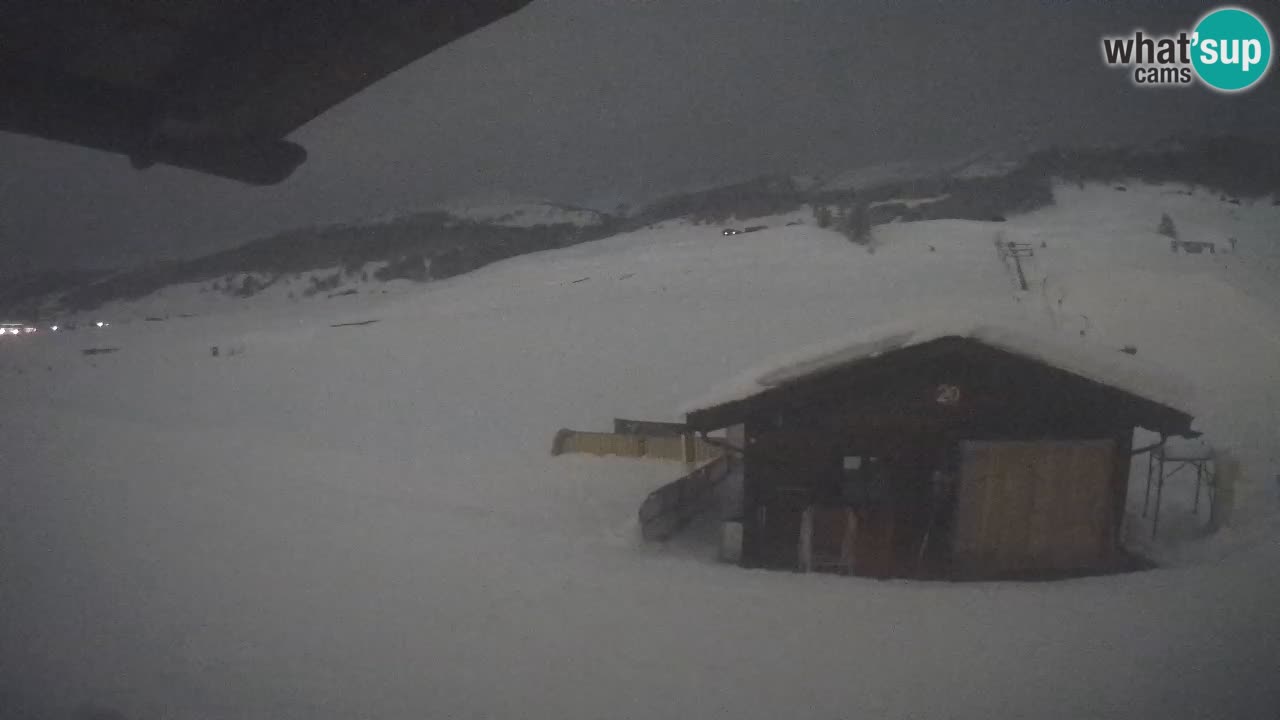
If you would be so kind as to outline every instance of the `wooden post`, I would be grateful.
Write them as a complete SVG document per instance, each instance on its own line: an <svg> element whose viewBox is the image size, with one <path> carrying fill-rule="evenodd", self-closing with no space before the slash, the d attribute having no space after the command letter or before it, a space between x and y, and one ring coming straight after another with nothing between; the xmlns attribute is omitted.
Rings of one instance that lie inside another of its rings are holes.
<svg viewBox="0 0 1280 720"><path fill-rule="evenodd" d="M797 548L797 566L800 572L811 572L813 565L813 557L812 546L814 514L813 506L808 506L802 512Z"/></svg>
<svg viewBox="0 0 1280 720"><path fill-rule="evenodd" d="M692 433L686 433L681 436L682 438L683 461L688 464L694 463L696 459L694 436Z"/></svg>
<svg viewBox="0 0 1280 720"><path fill-rule="evenodd" d="M1109 549L1114 551L1122 549L1124 545L1124 525L1130 477L1129 478L1132 454L1133 427L1127 427L1115 432L1115 464L1112 477L1112 512Z"/></svg>
<svg viewBox="0 0 1280 720"><path fill-rule="evenodd" d="M573 434L572 430L565 428L558 430L553 439L551 451L551 456L557 456L563 453L565 444Z"/></svg>
<svg viewBox="0 0 1280 720"><path fill-rule="evenodd" d="M1211 514L1209 526L1212 531L1216 531L1230 524L1234 504L1235 486L1240 474L1240 462L1230 451L1218 451L1214 461L1214 476L1211 499Z"/></svg>

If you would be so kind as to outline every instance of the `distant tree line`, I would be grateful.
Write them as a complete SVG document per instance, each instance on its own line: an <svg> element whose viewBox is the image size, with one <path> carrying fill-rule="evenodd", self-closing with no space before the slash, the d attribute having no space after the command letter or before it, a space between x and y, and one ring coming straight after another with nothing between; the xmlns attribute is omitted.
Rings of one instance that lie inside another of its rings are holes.
<svg viewBox="0 0 1280 720"><path fill-rule="evenodd" d="M383 265L373 273L378 280L405 279L419 282L466 272L507 257L562 247L619 233L619 224L607 215L599 225L580 226L567 223L521 227L462 220L446 213L423 213L387 223L331 226L286 231L239 247L187 261L160 262L103 277L71 288L61 299L65 310L88 310L109 301L141 298L171 284L213 281L213 289L243 298L267 288L283 277L337 266L349 275L359 274L368 262ZM313 286L303 294L313 294L334 288ZM335 281L326 278L323 284L340 284L341 276Z"/></svg>
<svg viewBox="0 0 1280 720"><path fill-rule="evenodd" d="M1030 156L1023 167L1039 176L1060 178L1070 182L1114 182L1132 178L1152 183L1184 183L1202 186L1231 197L1259 197L1280 192L1280 145L1238 136L1215 136L1171 141L1156 149L1136 148L1049 149Z"/></svg>

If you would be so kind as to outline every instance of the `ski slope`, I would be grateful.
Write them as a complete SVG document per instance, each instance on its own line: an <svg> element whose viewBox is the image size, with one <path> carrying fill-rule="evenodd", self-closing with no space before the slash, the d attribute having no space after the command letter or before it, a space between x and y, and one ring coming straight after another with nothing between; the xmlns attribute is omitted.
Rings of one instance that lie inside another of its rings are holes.
<svg viewBox="0 0 1280 720"><path fill-rule="evenodd" d="M815 226L772 223L769 230L724 238L717 227L674 222L602 241L511 259L447 281L329 299L187 297L197 316L145 323L146 299L100 310L120 319L107 328L22 338L0 345L0 715L63 718L86 704L119 709L128 718L891 718L1272 717L1280 702L1273 674L1280 663L1280 503L1273 478L1280 469L1279 208L1268 202L1232 206L1208 191L1130 183L1124 193L1104 186L1059 187L1058 205L1002 223L940 221L878 226L873 254ZM1069 345L1128 346L1194 385L1205 439L1236 450L1245 467L1235 525L1212 538L1196 537L1186 482L1168 487L1170 533L1153 550L1166 567L1146 573L1049 583L942 584L749 571L714 563L715 549L692 538L660 548L636 542L634 514L646 493L682 473L680 464L548 455L557 428L604 429L618 416L666 420L722 382L803 347L941 309L975 318L1014 316ZM1236 236L1236 255L1174 255L1153 228L1168 211L1186 238ZM992 247L996 232L1034 245L1027 292L1018 291Z"/></svg>

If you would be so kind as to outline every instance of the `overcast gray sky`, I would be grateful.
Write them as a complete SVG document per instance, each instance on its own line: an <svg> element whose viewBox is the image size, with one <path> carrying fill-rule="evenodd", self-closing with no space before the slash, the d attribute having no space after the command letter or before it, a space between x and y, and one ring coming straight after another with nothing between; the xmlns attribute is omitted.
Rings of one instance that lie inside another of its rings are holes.
<svg viewBox="0 0 1280 720"><path fill-rule="evenodd" d="M1123 71L1103 68L1098 47L1101 35L1186 29L1214 3L1001 0L997 2L874 0L536 0L523 11L430 55L318 118L292 136L308 148L310 159L288 182L261 189L169 168L134 171L123 157L0 133L0 238L7 267L25 269L56 264L108 265L204 253L287 227L352 219L397 209L423 208L458 198L539 198L606 208L690 187L775 171L820 172L892 160L948 157L980 148L1079 142L1123 142L1178 132L1270 132L1280 126L1280 78L1275 73L1246 95L1224 96L1199 88L1134 89ZM1276 12L1245 2L1277 27Z"/></svg>

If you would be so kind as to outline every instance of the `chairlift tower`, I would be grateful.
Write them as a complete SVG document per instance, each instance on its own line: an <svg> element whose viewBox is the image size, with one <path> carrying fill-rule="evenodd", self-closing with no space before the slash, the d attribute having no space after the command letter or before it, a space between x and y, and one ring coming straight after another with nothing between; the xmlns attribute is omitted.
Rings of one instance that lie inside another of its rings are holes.
<svg viewBox="0 0 1280 720"><path fill-rule="evenodd" d="M1021 290L1026 291L1029 287L1022 264L1022 258L1034 258L1034 250L1031 244L1003 240L1003 234L996 237L997 253L1001 260L1007 264L1012 261L1013 269Z"/></svg>

